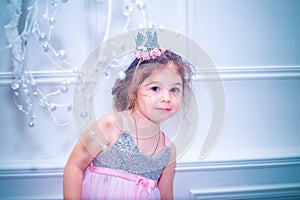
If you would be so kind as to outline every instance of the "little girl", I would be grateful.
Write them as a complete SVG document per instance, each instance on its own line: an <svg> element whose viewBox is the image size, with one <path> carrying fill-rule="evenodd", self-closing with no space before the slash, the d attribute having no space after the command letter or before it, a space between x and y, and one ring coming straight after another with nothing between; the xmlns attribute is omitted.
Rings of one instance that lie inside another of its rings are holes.
<svg viewBox="0 0 300 200"><path fill-rule="evenodd" d="M116 81L112 91L114 98L114 105L117 111L106 115L101 118L84 133L74 148L67 162L64 172L64 199L168 199L173 199L173 186L174 170L176 163L176 150L174 145L160 129L160 123L173 116L179 110L183 94L190 80L191 70L179 56L168 50L163 50L156 46L149 46L148 44L157 44L157 38L156 33L147 32L147 38L139 33L136 39L138 48L134 53L136 57L127 70L125 78ZM146 43L141 47L146 38Z"/></svg>

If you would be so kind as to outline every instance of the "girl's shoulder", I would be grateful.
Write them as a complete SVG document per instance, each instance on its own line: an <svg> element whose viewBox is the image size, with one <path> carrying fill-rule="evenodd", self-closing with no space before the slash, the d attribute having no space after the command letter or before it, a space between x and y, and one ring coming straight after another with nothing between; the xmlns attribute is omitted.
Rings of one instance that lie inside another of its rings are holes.
<svg viewBox="0 0 300 200"><path fill-rule="evenodd" d="M118 112L112 112L107 114L106 114L97 120L97 124L102 133L109 138L113 137L114 138L119 136L122 131L122 127L120 125L122 122L121 114Z"/></svg>
<svg viewBox="0 0 300 200"><path fill-rule="evenodd" d="M106 114L102 116L102 117L97 120L99 121L97 121L99 125L104 126L113 126L113 125L117 126L119 121L120 121L121 117L121 114L118 112L112 112L107 114Z"/></svg>

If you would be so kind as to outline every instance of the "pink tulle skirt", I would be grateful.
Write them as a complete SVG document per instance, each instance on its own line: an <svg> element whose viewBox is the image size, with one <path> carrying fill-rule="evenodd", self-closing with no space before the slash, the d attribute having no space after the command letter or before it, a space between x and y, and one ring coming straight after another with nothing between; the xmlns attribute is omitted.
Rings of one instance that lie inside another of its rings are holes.
<svg viewBox="0 0 300 200"><path fill-rule="evenodd" d="M102 168L93 166L89 166L84 175L83 185L82 192L82 197L84 200L91 199L95 199L100 200L104 199L111 200L122 200L120 199L132 200L136 199L141 200L153 200L160 199L160 193L157 187L157 181L145 178L134 174L130 174L125 172L120 171L106 168Z"/></svg>

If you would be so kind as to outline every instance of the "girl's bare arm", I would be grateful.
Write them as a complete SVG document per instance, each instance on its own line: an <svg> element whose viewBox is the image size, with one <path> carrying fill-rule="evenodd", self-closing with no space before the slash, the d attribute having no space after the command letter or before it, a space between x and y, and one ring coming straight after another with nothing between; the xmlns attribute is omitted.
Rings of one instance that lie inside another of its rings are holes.
<svg viewBox="0 0 300 200"><path fill-rule="evenodd" d="M167 166L163 169L161 176L158 182L158 187L160 191L161 197L162 200L172 200L174 199L173 194L173 185L174 177L176 162L176 149L174 144L172 142L172 151L170 161Z"/></svg>
<svg viewBox="0 0 300 200"><path fill-rule="evenodd" d="M104 146L108 146L111 142L116 136L120 130L118 126L116 126L116 115L108 114L102 118L96 123L83 133L79 141L78 141L70 155L64 170L63 185L64 199L69 200L82 199L82 188L83 178L84 172L90 163L98 156L103 152Z"/></svg>
<svg viewBox="0 0 300 200"><path fill-rule="evenodd" d="M75 146L70 156L64 169L63 185L64 199L68 200L68 199L72 200L81 199L82 197L82 187L83 175L84 171L94 158L94 157L86 148L82 143L80 139Z"/></svg>

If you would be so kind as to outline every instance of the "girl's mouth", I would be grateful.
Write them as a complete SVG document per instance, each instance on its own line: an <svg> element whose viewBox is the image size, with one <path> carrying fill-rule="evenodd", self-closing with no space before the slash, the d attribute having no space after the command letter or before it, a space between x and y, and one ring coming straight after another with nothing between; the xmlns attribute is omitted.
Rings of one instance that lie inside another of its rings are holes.
<svg viewBox="0 0 300 200"><path fill-rule="evenodd" d="M158 108L156 109L164 112L170 112L171 110L171 108Z"/></svg>

